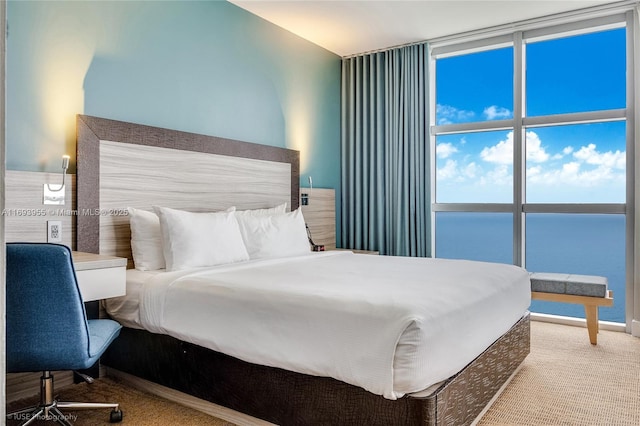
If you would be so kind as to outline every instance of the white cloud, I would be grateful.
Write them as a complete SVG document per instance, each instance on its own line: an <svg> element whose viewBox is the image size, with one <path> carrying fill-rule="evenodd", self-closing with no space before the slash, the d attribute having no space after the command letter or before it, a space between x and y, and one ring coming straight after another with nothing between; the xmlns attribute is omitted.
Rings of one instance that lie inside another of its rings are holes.
<svg viewBox="0 0 640 426"><path fill-rule="evenodd" d="M481 151L480 155L483 160L489 162L500 164L512 164L513 160L513 136L512 132L509 132L507 140L501 141L497 144L491 147L486 147Z"/></svg>
<svg viewBox="0 0 640 426"><path fill-rule="evenodd" d="M577 152L573 153L573 157L588 164L593 165L603 166L607 168L612 168L624 170L626 166L626 153L618 150L615 152L610 151L603 153L598 152L595 144L592 143L587 146L583 146Z"/></svg>
<svg viewBox="0 0 640 426"><path fill-rule="evenodd" d="M477 176L477 174L482 172L482 169L478 167L478 166L475 162L471 162L462 170L462 174L466 177L471 179L475 179Z"/></svg>
<svg viewBox="0 0 640 426"><path fill-rule="evenodd" d="M543 170L531 168L527 170L527 181L532 184L538 184L548 186L557 185L587 188L602 187L603 184L609 185L613 182L625 182L626 153L618 150L614 152L610 151L602 153L598 151L596 144L589 144L576 151L570 146L563 149L563 155L573 154L573 161L566 162L559 168Z"/></svg>
<svg viewBox="0 0 640 426"><path fill-rule="evenodd" d="M624 182L625 178L624 173L617 172L613 169L604 165L600 165L594 168L584 168L585 163L580 161L573 161L562 164L561 168L545 170L531 168L527 170L527 182L530 184L539 184L547 186L571 187L591 188L600 186L606 182Z"/></svg>
<svg viewBox="0 0 640 426"><path fill-rule="evenodd" d="M580 168L580 164L576 162L571 162L563 164L562 168L560 172L560 175L565 178L575 179L575 177L579 175Z"/></svg>
<svg viewBox="0 0 640 426"><path fill-rule="evenodd" d="M501 107L494 105L484 108L483 114L487 120L503 119L507 119L512 117L512 113L509 109Z"/></svg>
<svg viewBox="0 0 640 426"><path fill-rule="evenodd" d="M535 177L540 175L542 171L542 170L541 166L535 166L528 168L526 172L528 178L535 178Z"/></svg>
<svg viewBox="0 0 640 426"><path fill-rule="evenodd" d="M444 159L448 158L449 157L453 154L458 152L458 149L450 143L441 143L436 146L436 154L439 158Z"/></svg>
<svg viewBox="0 0 640 426"><path fill-rule="evenodd" d="M512 131L507 134L507 138L493 146L483 148L480 154L481 158L485 161L500 164L509 165L513 163L513 133ZM547 161L550 157L542 145L541 140L534 131L526 132L527 149L526 156L528 161L539 163Z"/></svg>
<svg viewBox="0 0 640 426"><path fill-rule="evenodd" d="M526 134L526 157L528 161L539 163L545 162L550 158L549 154L545 150L538 135L532 131L528 131Z"/></svg>
<svg viewBox="0 0 640 426"><path fill-rule="evenodd" d="M454 160L448 159L443 167L437 169L437 179L441 181L445 180L449 180L455 178L458 174L457 162Z"/></svg>
<svg viewBox="0 0 640 426"><path fill-rule="evenodd" d="M559 160L570 154L574 151L573 147L569 146L563 149L561 153L557 153L552 156L551 159L554 160Z"/></svg>
<svg viewBox="0 0 640 426"><path fill-rule="evenodd" d="M510 169L507 165L502 164L497 166L492 170L488 172L485 179L484 179L486 183L493 185L504 185L511 186L513 182L513 178Z"/></svg>
<svg viewBox="0 0 640 426"><path fill-rule="evenodd" d="M452 106L447 105L437 104L436 107L437 124L441 125L464 122L468 121L475 116L475 113L472 111L458 109Z"/></svg>
<svg viewBox="0 0 640 426"><path fill-rule="evenodd" d="M437 179L440 181L450 181L457 182L474 181L480 177L483 172L481 167L477 165L477 163L473 162L459 166L458 162L451 159L447 159L443 167L438 168L437 173Z"/></svg>
<svg viewBox="0 0 640 426"><path fill-rule="evenodd" d="M591 143L576 147L568 146L549 154L538 134L529 130L526 134L527 148L527 168L526 172L527 196L531 200L575 202L614 200L624 197L626 160L626 152L619 150L599 151L596 144ZM460 200L460 194L467 194L462 199L494 200L509 199L513 180L513 132L509 132L503 140L498 140L494 145L486 146L477 154L471 152L459 141L437 145L437 155L445 165L438 172L438 179L446 181L443 193L451 191L451 201ZM455 154L456 162L451 158Z"/></svg>

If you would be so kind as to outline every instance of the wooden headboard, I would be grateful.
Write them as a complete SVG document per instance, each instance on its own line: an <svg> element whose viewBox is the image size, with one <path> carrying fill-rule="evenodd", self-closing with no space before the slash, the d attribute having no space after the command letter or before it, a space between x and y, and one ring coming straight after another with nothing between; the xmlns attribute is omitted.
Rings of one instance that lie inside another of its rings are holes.
<svg viewBox="0 0 640 426"><path fill-rule="evenodd" d="M153 204L193 211L217 211L232 206L242 209L270 207L287 201L292 211L299 205L299 151L232 140L82 115L77 115L77 250L131 258L129 222L126 212L127 206L151 211Z"/></svg>

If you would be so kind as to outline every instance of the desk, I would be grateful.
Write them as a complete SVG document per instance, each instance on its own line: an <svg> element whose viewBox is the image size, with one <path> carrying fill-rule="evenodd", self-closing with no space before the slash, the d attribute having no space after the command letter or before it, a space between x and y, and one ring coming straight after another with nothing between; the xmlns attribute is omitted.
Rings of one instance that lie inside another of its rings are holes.
<svg viewBox="0 0 640 426"><path fill-rule="evenodd" d="M72 251L72 258L81 294L85 302L94 301L107 298L126 295L126 273L127 259L118 257L108 256L82 252Z"/></svg>
<svg viewBox="0 0 640 426"><path fill-rule="evenodd" d="M72 259L79 287L85 306L88 319L99 319L99 300L126 295L126 273L127 259L123 258L83 252L72 251ZM94 366L80 372L91 377L99 377L99 371L98 362ZM74 382L79 383L85 380L74 374Z"/></svg>

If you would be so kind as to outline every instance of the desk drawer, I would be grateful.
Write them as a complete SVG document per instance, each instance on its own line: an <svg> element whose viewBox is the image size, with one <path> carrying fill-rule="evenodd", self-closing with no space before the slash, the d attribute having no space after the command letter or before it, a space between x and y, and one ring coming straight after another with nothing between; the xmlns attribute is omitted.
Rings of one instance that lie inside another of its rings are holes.
<svg viewBox="0 0 640 426"><path fill-rule="evenodd" d="M113 297L122 296L126 294L126 267L119 267L95 269L76 271L77 278L81 293L85 302L94 300L98 300Z"/></svg>

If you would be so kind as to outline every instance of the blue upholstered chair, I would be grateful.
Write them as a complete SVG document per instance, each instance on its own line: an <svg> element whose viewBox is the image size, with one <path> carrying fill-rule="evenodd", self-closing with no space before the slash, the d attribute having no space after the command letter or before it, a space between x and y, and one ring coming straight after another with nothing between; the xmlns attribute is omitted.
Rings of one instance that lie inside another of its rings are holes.
<svg viewBox="0 0 640 426"><path fill-rule="evenodd" d="M70 424L58 409L112 408L110 422L119 422L123 417L118 404L62 402L55 400L51 371L86 369L94 365L113 340L119 335L121 326L117 322L106 319L87 320L83 301L78 286L70 249L64 245L35 243L8 243L6 249L6 367L7 373L22 372L42 372L41 383L40 403L36 406L8 414L7 418L26 420L25 425L39 418L46 418L66 425Z"/></svg>

